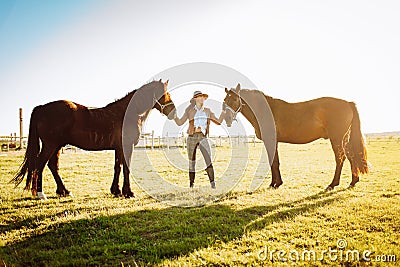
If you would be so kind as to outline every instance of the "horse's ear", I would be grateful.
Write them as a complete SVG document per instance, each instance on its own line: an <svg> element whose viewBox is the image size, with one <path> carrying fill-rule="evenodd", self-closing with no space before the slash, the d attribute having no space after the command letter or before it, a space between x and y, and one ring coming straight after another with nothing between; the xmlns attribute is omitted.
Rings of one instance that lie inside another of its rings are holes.
<svg viewBox="0 0 400 267"><path fill-rule="evenodd" d="M239 82L236 87L236 92L239 92L241 90L241 86Z"/></svg>
<svg viewBox="0 0 400 267"><path fill-rule="evenodd" d="M229 91L225 86L225 93L228 93Z"/></svg>
<svg viewBox="0 0 400 267"><path fill-rule="evenodd" d="M162 79L159 79L159 82L162 82Z"/></svg>
<svg viewBox="0 0 400 267"><path fill-rule="evenodd" d="M164 83L166 87L167 85L168 87L169 79Z"/></svg>

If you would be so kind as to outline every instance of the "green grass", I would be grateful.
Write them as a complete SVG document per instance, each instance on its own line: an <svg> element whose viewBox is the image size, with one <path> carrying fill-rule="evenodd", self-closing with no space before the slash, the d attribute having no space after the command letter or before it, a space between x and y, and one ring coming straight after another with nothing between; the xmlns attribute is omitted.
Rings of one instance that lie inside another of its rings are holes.
<svg viewBox="0 0 400 267"><path fill-rule="evenodd" d="M319 253L330 248L337 249L337 239L346 239L347 245L346 250L373 251L372 257L395 254L398 262L392 263L345 261L331 261L328 257L322 261L300 261L295 264L307 266L312 265L320 266L341 264L345 266L383 266L400 264L400 141L395 139L373 139L368 141L369 159L373 166L370 174L362 176L355 189L347 189L351 177L348 162L344 167L340 186L330 192L324 192L324 188L331 182L335 166L332 152L327 141L319 141L305 145L280 145L281 170L284 183L278 190L268 189L270 175L262 186L252 194L247 191L262 148L258 143L256 147L250 146L250 158L242 180L232 191L217 201L201 207L191 208L172 207L153 199L133 183L132 188L136 195L135 199L116 199L109 194L113 173L113 154L109 152L83 153L69 152L61 155L60 172L68 189L73 193L74 197L58 198L55 193L55 183L47 168L44 174L44 188L49 201L37 201L20 187L15 189L8 182L16 172L24 156L20 151L0 155L0 265L13 266L107 266L162 265L166 266L205 265L270 265L272 261L259 259L259 253L266 247L270 250L298 251L313 250ZM171 167L161 151L155 150L148 153L158 173L171 183L186 186L188 182L185 171ZM229 148L218 148L214 162L217 176L226 171L230 156ZM153 173L145 168L137 171L137 179L144 179ZM196 179L196 186L207 185L207 177L201 174ZM285 266L289 263L275 261L274 265ZM237 170L228 175L235 175L243 170ZM136 164L143 159L135 158Z"/></svg>

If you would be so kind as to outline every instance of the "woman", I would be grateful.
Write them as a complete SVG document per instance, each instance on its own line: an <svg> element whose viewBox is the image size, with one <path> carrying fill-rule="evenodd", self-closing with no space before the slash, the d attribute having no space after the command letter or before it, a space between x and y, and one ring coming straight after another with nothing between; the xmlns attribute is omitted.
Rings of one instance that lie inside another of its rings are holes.
<svg viewBox="0 0 400 267"><path fill-rule="evenodd" d="M182 118L175 117L174 119L177 125L180 126L184 124L187 119L189 122L187 144L187 149L189 161L189 175L190 187L194 187L195 174L196 152L198 146L205 160L207 166L206 171L208 175L211 186L214 190L216 187L214 173L211 157L211 149L207 138L209 131L209 127L211 120L218 125L221 124L225 116L225 111L222 112L219 118L216 118L215 114L208 108L204 107L204 103L208 96L200 91L195 91L191 100L191 104L187 107Z"/></svg>

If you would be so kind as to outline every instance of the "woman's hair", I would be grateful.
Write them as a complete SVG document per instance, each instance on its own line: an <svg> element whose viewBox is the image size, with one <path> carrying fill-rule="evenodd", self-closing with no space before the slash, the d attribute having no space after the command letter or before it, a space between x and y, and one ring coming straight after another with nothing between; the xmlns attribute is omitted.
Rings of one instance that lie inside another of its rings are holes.
<svg viewBox="0 0 400 267"><path fill-rule="evenodd" d="M193 97L190 101L190 103L186 109L187 110L194 107L195 105L195 100Z"/></svg>

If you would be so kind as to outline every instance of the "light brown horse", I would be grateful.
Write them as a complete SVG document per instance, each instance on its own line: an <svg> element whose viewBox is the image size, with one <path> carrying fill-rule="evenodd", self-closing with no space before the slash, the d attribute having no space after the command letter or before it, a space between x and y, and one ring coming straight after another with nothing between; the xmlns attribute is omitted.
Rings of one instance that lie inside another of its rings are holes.
<svg viewBox="0 0 400 267"><path fill-rule="evenodd" d="M129 168L133 146L137 144L140 136L141 126L151 109L155 108L172 120L176 111L167 89L168 81L164 83L160 80L151 82L129 93L124 97L102 108L91 108L69 101L62 100L35 107L32 112L30 121L28 143L24 160L18 173L12 180L17 186L22 182L27 173L25 190L32 189L32 194L43 199L47 198L42 191L42 173L46 163L51 171L57 184L56 193L62 197L71 194L66 188L58 172L59 158L61 148L68 144L76 146L85 150L115 150L114 177L110 192L116 196L133 197L129 180ZM124 182L121 195L119 185L119 177L121 170L121 165L123 166Z"/></svg>
<svg viewBox="0 0 400 267"><path fill-rule="evenodd" d="M257 90L242 89L238 83L237 87L229 90L225 88L226 95L223 107L226 111L226 123L230 127L238 112L241 112L247 120L251 123L255 130L257 138L262 139L267 139L260 133L268 126L259 122L256 115L260 118L267 116L272 112L273 119L271 121L274 125L276 130L275 149L271 168L272 178L271 187L277 188L283 183L281 177L279 166L279 159L277 147L277 143L281 142L295 144L303 144L311 142L320 138L329 139L331 143L335 156L336 164L336 168L333 180L326 190L330 190L339 184L342 167L346 157L350 161L352 174L352 180L349 187L353 187L359 180L359 174L368 173L367 152L361 132L359 115L355 103L339 99L329 97L325 97L303 102L295 103L289 103L279 99L275 99ZM260 99L268 104L260 110Z"/></svg>

